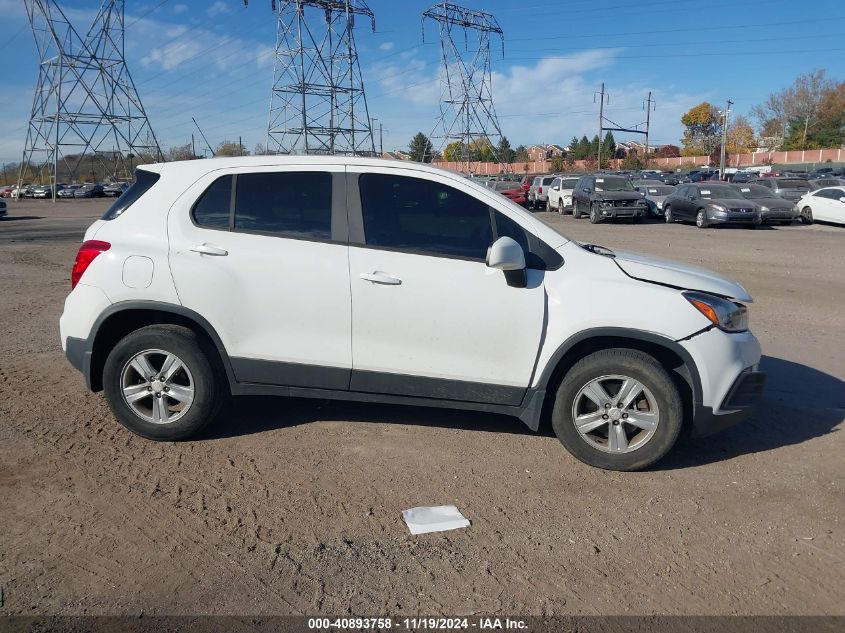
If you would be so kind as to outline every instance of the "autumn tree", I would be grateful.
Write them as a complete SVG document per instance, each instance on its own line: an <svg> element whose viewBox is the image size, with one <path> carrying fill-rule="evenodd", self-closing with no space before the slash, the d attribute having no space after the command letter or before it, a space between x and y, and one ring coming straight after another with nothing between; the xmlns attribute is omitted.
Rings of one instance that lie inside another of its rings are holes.
<svg viewBox="0 0 845 633"><path fill-rule="evenodd" d="M710 155L719 143L722 132L722 121L718 109L708 102L702 102L688 111L682 116L681 121L685 128L682 141L683 145L682 155L686 156L705 155Z"/></svg>
<svg viewBox="0 0 845 633"><path fill-rule="evenodd" d="M194 154L191 143L186 143L186 144L170 148L167 154L167 161L176 161L191 160L197 158Z"/></svg>
<svg viewBox="0 0 845 633"><path fill-rule="evenodd" d="M655 152L655 157L660 158L673 158L681 156L681 151L679 147L675 145L669 144L659 147Z"/></svg>
<svg viewBox="0 0 845 633"><path fill-rule="evenodd" d="M411 140L409 144L409 154L412 161L421 162L431 162L433 157L433 147L429 138L423 132L418 132Z"/></svg>
<svg viewBox="0 0 845 633"><path fill-rule="evenodd" d="M746 117L739 115L732 120L729 124L727 134L727 153L736 154L752 152L756 146L753 129L749 121Z"/></svg>
<svg viewBox="0 0 845 633"><path fill-rule="evenodd" d="M446 145L443 151L443 157L446 162L459 162L464 160L465 150L463 143L459 139Z"/></svg>
<svg viewBox="0 0 845 633"><path fill-rule="evenodd" d="M525 162L529 161L529 157L527 149L524 145L520 145L516 147L515 153L514 162Z"/></svg>
<svg viewBox="0 0 845 633"><path fill-rule="evenodd" d="M243 144L239 142L224 141L215 149L215 155L224 157L245 156L249 155L249 152Z"/></svg>

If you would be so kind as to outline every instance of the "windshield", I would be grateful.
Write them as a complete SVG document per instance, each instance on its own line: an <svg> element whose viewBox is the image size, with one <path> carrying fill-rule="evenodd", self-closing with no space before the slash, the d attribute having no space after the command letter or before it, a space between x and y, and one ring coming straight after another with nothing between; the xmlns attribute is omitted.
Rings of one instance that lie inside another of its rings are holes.
<svg viewBox="0 0 845 633"><path fill-rule="evenodd" d="M810 190L810 186L807 180L801 179L792 179L788 180L780 179L776 182L778 187L784 189L797 189Z"/></svg>
<svg viewBox="0 0 845 633"><path fill-rule="evenodd" d="M617 177L597 177L595 180L595 189L597 192L620 191L634 191L633 185L629 179Z"/></svg>
<svg viewBox="0 0 845 633"><path fill-rule="evenodd" d="M647 187L646 190L647 195L660 196L666 196L670 195L674 191L674 187L668 186L660 186L656 187Z"/></svg>
<svg viewBox="0 0 845 633"><path fill-rule="evenodd" d="M709 199L732 198L737 198L737 190L729 186L723 185L709 185L699 188L699 194L702 198Z"/></svg>
<svg viewBox="0 0 845 633"><path fill-rule="evenodd" d="M735 188L740 192L742 197L749 199L756 199L771 198L775 196L769 188L763 186L750 184Z"/></svg>

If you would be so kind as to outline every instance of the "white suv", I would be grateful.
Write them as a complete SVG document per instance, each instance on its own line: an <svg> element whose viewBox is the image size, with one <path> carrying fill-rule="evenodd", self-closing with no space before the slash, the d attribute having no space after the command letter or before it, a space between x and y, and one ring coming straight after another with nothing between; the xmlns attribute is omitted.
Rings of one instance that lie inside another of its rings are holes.
<svg viewBox="0 0 845 633"><path fill-rule="evenodd" d="M493 191L453 173L418 164L358 158L260 156L167 163L140 167L135 184L87 232L72 271L72 287L60 321L62 346L93 392L102 390L117 419L135 433L151 439L172 440L193 436L211 420L229 395L270 394L471 409L513 415L536 431L545 419L568 450L584 462L607 469L635 470L664 457L683 431L704 435L747 417L764 384L758 342L747 328L746 289L709 271L571 241Z"/></svg>

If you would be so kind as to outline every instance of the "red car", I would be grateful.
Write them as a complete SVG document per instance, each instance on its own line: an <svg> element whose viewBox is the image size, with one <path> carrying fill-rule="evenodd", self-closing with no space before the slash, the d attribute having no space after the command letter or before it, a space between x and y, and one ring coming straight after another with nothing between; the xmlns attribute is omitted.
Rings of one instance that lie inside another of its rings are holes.
<svg viewBox="0 0 845 633"><path fill-rule="evenodd" d="M11 197L12 190L15 188L12 184L8 186L0 187L0 197L6 198Z"/></svg>
<svg viewBox="0 0 845 633"><path fill-rule="evenodd" d="M520 206L525 206L527 198L526 193L522 186L519 182L511 181L496 181L492 184L492 188L497 192L503 195Z"/></svg>
<svg viewBox="0 0 845 633"><path fill-rule="evenodd" d="M534 178L537 174L526 174L521 180L520 184L527 198L527 195Z"/></svg>

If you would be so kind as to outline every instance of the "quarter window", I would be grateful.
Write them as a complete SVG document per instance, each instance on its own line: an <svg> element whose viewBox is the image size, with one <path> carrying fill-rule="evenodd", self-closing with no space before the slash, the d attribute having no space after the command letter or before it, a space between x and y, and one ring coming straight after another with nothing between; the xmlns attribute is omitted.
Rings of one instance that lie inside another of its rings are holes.
<svg viewBox="0 0 845 633"><path fill-rule="evenodd" d="M490 213L485 203L452 187L424 179L383 174L361 174L359 184L366 244L427 254L449 256L484 261L493 236Z"/></svg>
<svg viewBox="0 0 845 633"><path fill-rule="evenodd" d="M212 184L202 195L195 205L192 214L195 223L201 227L217 229L228 229L229 225L232 185L233 176L228 175L217 179Z"/></svg>
<svg viewBox="0 0 845 633"><path fill-rule="evenodd" d="M234 230L239 231L250 231L271 233L290 237L331 240L331 205L332 175L327 172L268 172L236 175Z"/></svg>

